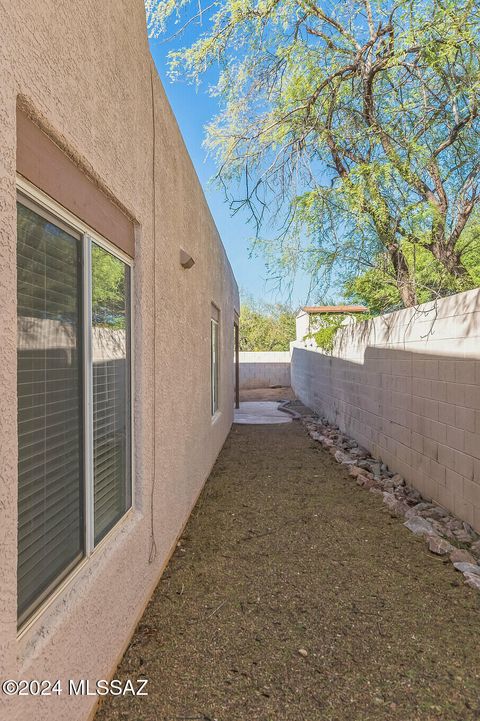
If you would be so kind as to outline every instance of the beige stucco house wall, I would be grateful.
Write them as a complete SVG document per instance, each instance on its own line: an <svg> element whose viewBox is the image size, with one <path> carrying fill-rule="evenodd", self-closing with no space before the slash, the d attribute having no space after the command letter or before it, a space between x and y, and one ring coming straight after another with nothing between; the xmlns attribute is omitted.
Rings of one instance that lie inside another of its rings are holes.
<svg viewBox="0 0 480 721"><path fill-rule="evenodd" d="M237 285L202 191L148 50L143 0L108 0L83 2L47 0L0 1L0 263L0 679L105 678L111 676L228 433L233 415L233 319L239 303ZM18 636L16 620L17 509L16 316L16 110L20 106L135 223L133 379L134 450L134 506L105 541L50 599L35 619ZM49 696L8 700L0 694L0 717L25 721L80 721L90 717L96 697ZM220 309L220 409L212 420L210 408L210 323L212 302ZM196 260L192 269L184 270L178 260L181 247ZM152 497L156 555L152 562L150 517Z"/></svg>

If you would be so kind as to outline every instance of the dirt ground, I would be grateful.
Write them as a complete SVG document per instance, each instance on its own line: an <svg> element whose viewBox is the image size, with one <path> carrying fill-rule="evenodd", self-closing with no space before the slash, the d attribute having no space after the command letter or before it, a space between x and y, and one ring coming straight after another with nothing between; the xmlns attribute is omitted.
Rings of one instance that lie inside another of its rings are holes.
<svg viewBox="0 0 480 721"><path fill-rule="evenodd" d="M282 387L278 388L250 389L240 390L240 401L277 401L292 400L294 397L293 390L289 387Z"/></svg>
<svg viewBox="0 0 480 721"><path fill-rule="evenodd" d="M139 625L115 677L125 679L148 678L149 697L109 699L98 712L95 721L187 721L457 721L480 719L480 595L464 586L462 577L451 565L428 553L424 544L388 514L378 498L356 485L343 469L296 422L275 426L234 426L177 549Z"/></svg>

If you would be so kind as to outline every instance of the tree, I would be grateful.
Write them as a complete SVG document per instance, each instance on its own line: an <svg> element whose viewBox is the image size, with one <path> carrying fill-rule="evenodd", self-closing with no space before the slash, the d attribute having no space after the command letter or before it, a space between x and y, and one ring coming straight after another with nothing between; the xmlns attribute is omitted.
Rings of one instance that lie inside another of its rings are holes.
<svg viewBox="0 0 480 721"><path fill-rule="evenodd" d="M344 284L345 297L351 302L366 304L372 313L378 314L393 310L402 306L401 298L395 282L395 273L387 255L376 258L375 266L360 274L349 278ZM464 277L458 278L449 273L424 247L404 243L404 251L410 266L413 270L413 281L418 302L423 303L447 295L465 290ZM462 261L475 287L480 286L480 226L474 226L464 231L463 242L466 247L461 247Z"/></svg>
<svg viewBox="0 0 480 721"><path fill-rule="evenodd" d="M288 351L290 342L294 340L296 335L295 316L292 310L286 306L278 304L259 304L248 298L241 306L240 323L240 351Z"/></svg>
<svg viewBox="0 0 480 721"><path fill-rule="evenodd" d="M219 178L229 193L232 211L247 206L259 228L268 213L278 224L277 246L281 262L290 267L301 261L311 273L327 279L331 273L376 267L377 258L387 258L401 302L406 306L417 303L413 248L419 247L465 289L475 283L463 258L462 237L476 209L479 196L480 163L478 98L480 86L479 49L479 0L316 0L214 0L205 9L190 0L146 0L150 33L165 31L172 14L177 13L181 28L196 21L203 22L198 39L189 47L171 53L171 73L199 83L203 72L216 67L220 75L213 91L219 98L222 112L207 128L207 147L217 155Z"/></svg>

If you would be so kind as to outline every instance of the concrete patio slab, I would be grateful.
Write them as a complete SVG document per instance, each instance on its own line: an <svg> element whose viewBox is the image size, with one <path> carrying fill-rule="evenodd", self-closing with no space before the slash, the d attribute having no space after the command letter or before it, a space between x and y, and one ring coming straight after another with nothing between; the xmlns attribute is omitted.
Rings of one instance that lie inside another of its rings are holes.
<svg viewBox="0 0 480 721"><path fill-rule="evenodd" d="M288 423L292 421L292 417L288 414L279 410L279 403L275 401L256 401L254 402L240 402L240 409L235 409L234 419L234 423L243 424L269 424Z"/></svg>

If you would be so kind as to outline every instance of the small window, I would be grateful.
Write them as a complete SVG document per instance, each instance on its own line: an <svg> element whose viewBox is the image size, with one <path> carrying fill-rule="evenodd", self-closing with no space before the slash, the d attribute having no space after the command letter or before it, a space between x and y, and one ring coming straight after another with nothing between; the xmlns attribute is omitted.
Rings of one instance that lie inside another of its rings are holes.
<svg viewBox="0 0 480 721"><path fill-rule="evenodd" d="M92 285L92 340L93 432L94 500L94 539L97 544L101 539L127 511L131 504L130 459L130 378L129 347L130 267L95 242L91 244Z"/></svg>
<svg viewBox="0 0 480 721"><path fill-rule="evenodd" d="M84 232L72 229L62 218L20 194L17 202L18 435L18 619L22 624L80 560L91 552L96 544L126 512L131 504L130 301L130 265Z"/></svg>
<svg viewBox="0 0 480 721"><path fill-rule="evenodd" d="M219 405L219 312L217 308L212 305L211 330L211 412L212 416L218 411Z"/></svg>

